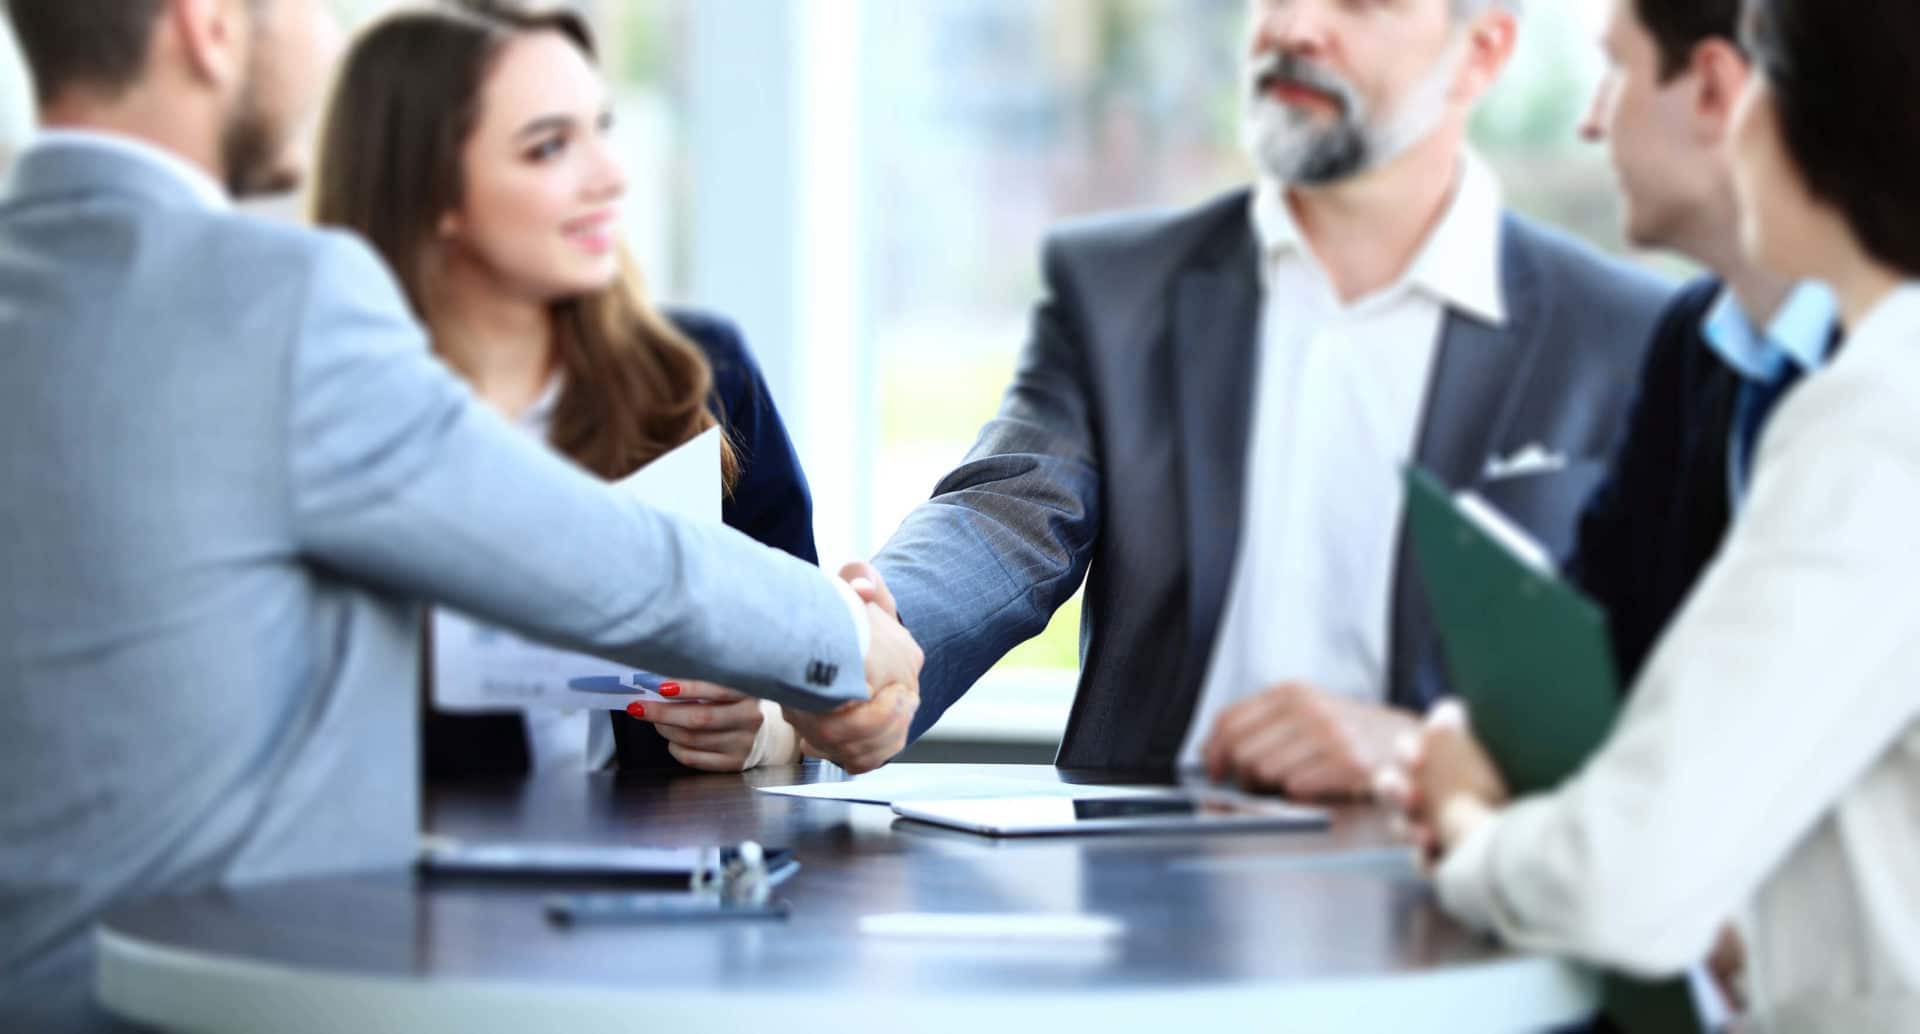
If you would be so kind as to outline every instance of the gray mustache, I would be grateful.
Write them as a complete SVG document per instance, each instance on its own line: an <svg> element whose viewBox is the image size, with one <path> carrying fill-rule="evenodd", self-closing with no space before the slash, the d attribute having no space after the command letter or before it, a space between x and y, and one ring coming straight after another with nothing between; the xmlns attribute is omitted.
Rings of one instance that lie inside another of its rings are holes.
<svg viewBox="0 0 1920 1034"><path fill-rule="evenodd" d="M1252 89L1258 95L1277 83L1282 83L1306 88L1335 98L1343 111L1352 111L1356 95L1350 85L1335 73L1292 53L1270 52L1256 58L1249 69Z"/></svg>

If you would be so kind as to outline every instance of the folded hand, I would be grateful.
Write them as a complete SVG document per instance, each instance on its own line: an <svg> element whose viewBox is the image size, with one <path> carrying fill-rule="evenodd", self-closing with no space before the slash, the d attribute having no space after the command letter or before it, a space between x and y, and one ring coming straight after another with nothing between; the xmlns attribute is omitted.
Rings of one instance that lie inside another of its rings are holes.
<svg viewBox="0 0 1920 1034"><path fill-rule="evenodd" d="M1338 800L1364 798L1371 792L1376 770L1389 759L1395 739L1419 728L1414 715L1379 705L1327 693L1299 681L1280 684L1234 705L1219 716L1202 752L1208 772L1215 781L1232 781L1251 791L1280 792L1302 800Z"/></svg>

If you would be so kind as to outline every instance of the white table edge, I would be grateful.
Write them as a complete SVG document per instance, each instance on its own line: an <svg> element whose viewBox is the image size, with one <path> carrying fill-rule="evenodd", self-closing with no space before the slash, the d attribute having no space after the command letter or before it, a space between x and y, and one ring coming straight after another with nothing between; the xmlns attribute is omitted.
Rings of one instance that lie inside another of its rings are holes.
<svg viewBox="0 0 1920 1034"><path fill-rule="evenodd" d="M1417 1029L1439 1033L1537 1030L1584 1019L1598 1006L1598 978L1572 962L1541 956L1515 956L1390 979L1356 978L1315 982L1241 981L1202 986L1086 991L931 992L750 990L676 989L670 976L638 982L629 992L595 985L468 979L421 979L312 970L149 943L104 927L96 929L96 992L105 1008L126 1019L166 1029L217 1034L271 1030L285 1034L383 1034L505 1034L547 1029L593 1034L633 1031L641 1018L649 1029L789 1029L797 1020L817 1030L972 1034L998 1029L1094 1029L1106 1034L1155 1034L1194 1029L1383 1032Z"/></svg>

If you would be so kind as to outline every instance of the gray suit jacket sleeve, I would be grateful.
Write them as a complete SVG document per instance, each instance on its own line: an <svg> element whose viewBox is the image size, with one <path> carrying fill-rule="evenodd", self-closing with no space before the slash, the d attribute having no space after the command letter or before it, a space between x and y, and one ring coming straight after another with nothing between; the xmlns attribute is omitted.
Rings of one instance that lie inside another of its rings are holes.
<svg viewBox="0 0 1920 1034"><path fill-rule="evenodd" d="M863 660L848 607L819 570L724 528L676 520L651 510L558 458L482 405L430 353L388 273L368 248L345 236L329 235L317 258L287 387L292 523L300 546L312 559L400 594L424 597L548 641L654 671L714 681L783 703L815 710L866 697Z"/></svg>
<svg viewBox="0 0 1920 1034"><path fill-rule="evenodd" d="M1084 361L1059 294L1055 252L1048 248L1046 268L1053 299L1038 308L1012 386L963 463L939 483L930 501L912 512L875 561L899 604L901 619L925 650L921 704L911 735L922 735L981 675L1013 647L1043 631L1055 610L1071 597L1086 576L1099 529L1101 477L1096 454L1095 419Z"/></svg>

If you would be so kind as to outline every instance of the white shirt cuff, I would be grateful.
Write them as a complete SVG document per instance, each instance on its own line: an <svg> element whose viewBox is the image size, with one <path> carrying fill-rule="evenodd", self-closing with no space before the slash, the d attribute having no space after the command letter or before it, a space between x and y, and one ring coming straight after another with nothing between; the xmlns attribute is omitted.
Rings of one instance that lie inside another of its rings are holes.
<svg viewBox="0 0 1920 1034"><path fill-rule="evenodd" d="M870 646L871 628L866 611L867 605L850 585L836 576L823 572L846 603L855 628L860 658L864 664Z"/></svg>
<svg viewBox="0 0 1920 1034"><path fill-rule="evenodd" d="M1445 858L1436 874L1437 891L1445 910L1467 925L1483 932L1498 932L1501 918L1498 891L1495 885L1494 840L1505 816L1496 816L1478 827Z"/></svg>
<svg viewBox="0 0 1920 1034"><path fill-rule="evenodd" d="M786 721L781 707L773 702L764 700L759 703L763 721L743 768L748 770L767 765L785 765L799 761L799 738L796 729Z"/></svg>

